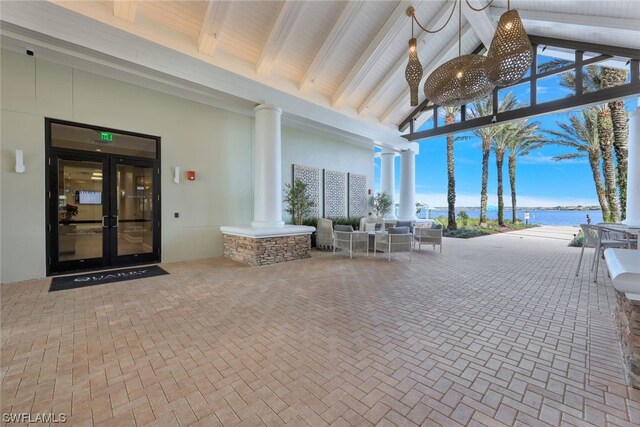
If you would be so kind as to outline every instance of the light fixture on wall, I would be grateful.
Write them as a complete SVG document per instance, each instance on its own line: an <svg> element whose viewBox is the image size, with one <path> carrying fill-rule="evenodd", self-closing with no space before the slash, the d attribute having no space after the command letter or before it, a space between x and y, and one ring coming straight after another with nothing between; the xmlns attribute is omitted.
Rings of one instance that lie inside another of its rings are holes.
<svg viewBox="0 0 640 427"><path fill-rule="evenodd" d="M510 10L510 0L508 4L508 11L502 15L487 56L473 54L461 55L462 0L455 0L446 22L437 30L430 30L422 26L417 19L413 7L406 10L412 21L412 41L414 21L425 32L433 34L445 28L450 21L457 6L459 19L458 34L458 57L446 62L431 73L425 81L424 91L427 99L435 104L443 106L456 106L477 100L487 95L498 85L506 85L516 82L526 73L532 62L532 51L530 42L517 12ZM482 8L475 8L466 0L468 7L477 12L483 11L494 2L491 0ZM417 105L417 99L414 105L412 82L407 77L412 95L411 106ZM410 40L410 56L407 71L412 60ZM419 64L416 51L415 60Z"/></svg>
<svg viewBox="0 0 640 427"><path fill-rule="evenodd" d="M16 151L15 149L15 169L16 173L23 173L27 170L26 169L24 162L24 157L23 150L21 150L17 149Z"/></svg>

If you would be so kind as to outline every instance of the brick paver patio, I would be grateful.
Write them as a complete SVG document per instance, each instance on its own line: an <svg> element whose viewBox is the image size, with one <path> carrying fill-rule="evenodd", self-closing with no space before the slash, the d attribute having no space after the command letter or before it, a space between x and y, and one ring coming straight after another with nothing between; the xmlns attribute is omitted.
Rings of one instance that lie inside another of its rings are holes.
<svg viewBox="0 0 640 427"><path fill-rule="evenodd" d="M313 259L263 267L248 267L223 259L162 265L170 275L48 294L48 279L2 285L2 413L66 413L72 425L279 425L510 425L640 426L640 391L625 387L612 313L616 299L603 267L597 285L590 280L588 260L580 277L574 275L580 249L566 247L567 240L509 234L466 240L445 239L443 254L430 250L415 253L410 263L404 254L391 261L360 255L353 259L313 251Z"/></svg>

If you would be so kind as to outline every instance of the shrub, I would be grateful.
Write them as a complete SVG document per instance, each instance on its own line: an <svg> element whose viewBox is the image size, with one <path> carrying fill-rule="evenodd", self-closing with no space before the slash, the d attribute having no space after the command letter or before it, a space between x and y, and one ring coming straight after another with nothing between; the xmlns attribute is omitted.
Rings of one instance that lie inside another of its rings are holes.
<svg viewBox="0 0 640 427"><path fill-rule="evenodd" d="M351 225L355 231L359 229L360 222L360 218L342 217L334 217L329 219L333 220L332 221L334 226L337 225Z"/></svg>
<svg viewBox="0 0 640 427"><path fill-rule="evenodd" d="M303 221L303 225L308 226L312 226L317 228L317 218L312 217L308 217Z"/></svg>
<svg viewBox="0 0 640 427"><path fill-rule="evenodd" d="M384 192L382 193L378 193L370 198L370 203L376 216L382 218L390 212L392 207L393 203L391 196Z"/></svg>
<svg viewBox="0 0 640 427"><path fill-rule="evenodd" d="M444 230L444 237L465 238L469 238L482 236L486 235L493 234L493 231L488 229L464 228L460 228L455 230Z"/></svg>
<svg viewBox="0 0 640 427"><path fill-rule="evenodd" d="M570 247L582 247L584 243L585 238L581 230L573 237L573 238L569 244Z"/></svg>

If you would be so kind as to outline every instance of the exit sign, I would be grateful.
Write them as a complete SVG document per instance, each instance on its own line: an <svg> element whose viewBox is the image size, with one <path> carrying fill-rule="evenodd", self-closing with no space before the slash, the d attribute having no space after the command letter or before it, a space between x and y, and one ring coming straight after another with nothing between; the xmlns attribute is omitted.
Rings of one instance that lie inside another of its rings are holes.
<svg viewBox="0 0 640 427"><path fill-rule="evenodd" d="M100 139L103 141L113 141L113 134L108 132L100 132Z"/></svg>

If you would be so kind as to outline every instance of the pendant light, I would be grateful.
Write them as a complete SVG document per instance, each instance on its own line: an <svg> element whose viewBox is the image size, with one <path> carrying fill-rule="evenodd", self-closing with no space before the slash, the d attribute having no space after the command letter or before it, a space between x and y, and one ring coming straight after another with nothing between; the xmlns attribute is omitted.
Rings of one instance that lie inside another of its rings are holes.
<svg viewBox="0 0 640 427"><path fill-rule="evenodd" d="M518 13L516 10L510 10L510 0L508 2L508 10L501 16L494 35L487 57L487 69L490 80L497 86L504 86L512 84L520 80L531 66L533 58L532 46Z"/></svg>
<svg viewBox="0 0 640 427"><path fill-rule="evenodd" d="M405 77L409 85L410 90L411 106L418 106L418 95L419 87L423 74L423 68L418 58L417 47L417 40L414 36L413 18L412 20L412 36L408 43L408 52L409 56L407 65L405 71ZM409 7L406 12L408 16L413 17L415 11L413 7Z"/></svg>

